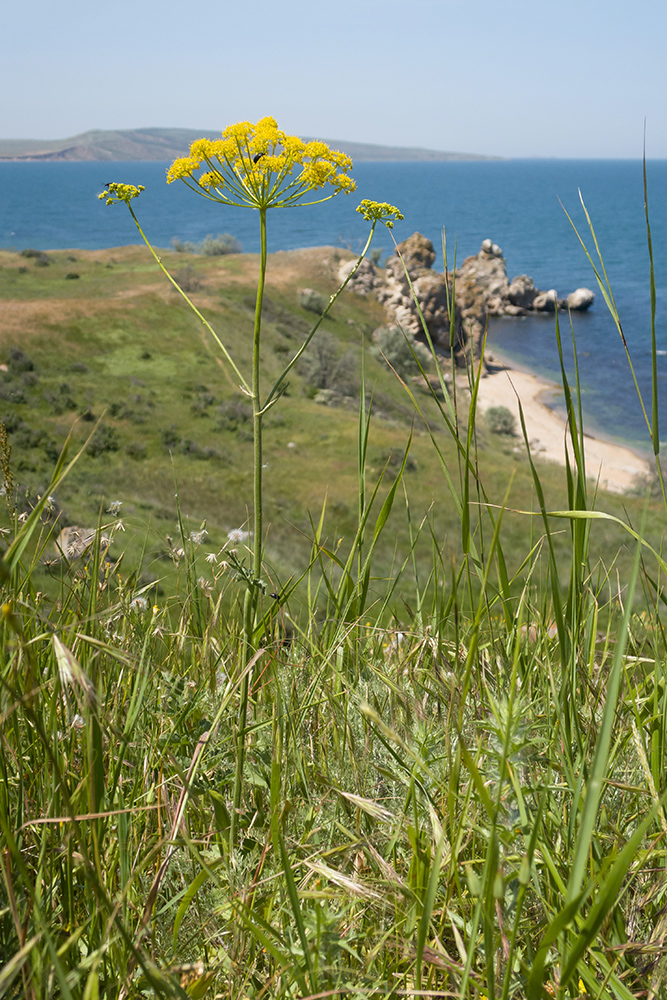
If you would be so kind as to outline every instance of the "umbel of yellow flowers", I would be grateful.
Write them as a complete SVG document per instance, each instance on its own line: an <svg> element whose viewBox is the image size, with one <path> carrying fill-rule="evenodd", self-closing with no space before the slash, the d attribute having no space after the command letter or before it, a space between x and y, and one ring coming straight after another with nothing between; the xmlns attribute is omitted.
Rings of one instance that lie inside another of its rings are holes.
<svg viewBox="0 0 667 1000"><path fill-rule="evenodd" d="M353 162L346 154L333 150L321 141L306 142L279 129L274 118L266 117L256 123L242 122L227 127L219 140L200 139L192 143L189 156L175 160L167 173L167 183L180 179L198 193L214 201L230 205L250 207L264 211L269 208L313 204L327 200L340 192L351 193L356 187L349 175ZM325 189L332 189L322 197L304 200L307 194Z"/></svg>

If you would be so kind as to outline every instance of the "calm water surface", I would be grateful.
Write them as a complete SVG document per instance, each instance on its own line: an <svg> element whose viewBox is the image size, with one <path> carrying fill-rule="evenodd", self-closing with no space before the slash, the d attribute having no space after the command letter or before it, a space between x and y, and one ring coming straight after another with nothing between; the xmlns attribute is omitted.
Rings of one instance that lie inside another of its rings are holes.
<svg viewBox="0 0 667 1000"><path fill-rule="evenodd" d="M582 285L598 292L592 311L574 318L582 387L582 401L589 430L641 444L646 443L646 429L633 389L620 339L608 314L590 266L562 206L567 209L588 245L592 242L579 200L579 188L590 212L642 389L650 392L650 329L649 268L643 200L642 169L640 161L519 160L469 163L359 163L355 169L357 192L314 207L276 211L268 218L270 251L327 244L360 247L368 230L354 210L362 197L395 203L407 218L393 230L399 242L417 229L442 248L442 227L446 227L448 264L476 252L487 236L503 247L509 277L527 272L541 289L556 288L561 296ZM132 220L123 206L106 207L95 197L107 181L117 180L145 185L146 191L135 204L148 237L157 246L168 246L173 237L198 242L208 233L231 232L250 253L258 250L257 217L251 210L224 208L197 197L182 185L166 186L164 163L0 163L0 247L19 249L101 248L140 242ZM546 376L559 378L553 317L494 321L489 343L514 360ZM667 161L650 161L647 167L657 286L657 332L661 389L667 377ZM375 243L389 252L393 244L383 230ZM561 315L563 340L572 343L566 317ZM662 413L667 440L667 408Z"/></svg>

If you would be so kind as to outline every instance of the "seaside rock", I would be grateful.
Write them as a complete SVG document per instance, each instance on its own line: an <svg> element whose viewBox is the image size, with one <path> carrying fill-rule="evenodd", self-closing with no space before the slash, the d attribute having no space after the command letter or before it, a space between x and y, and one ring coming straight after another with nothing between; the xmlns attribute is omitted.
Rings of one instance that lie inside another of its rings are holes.
<svg viewBox="0 0 667 1000"><path fill-rule="evenodd" d="M553 313L558 309L585 310L592 304L595 295L588 289L578 289L565 299L559 299L556 289L540 292L529 275L521 274L509 281L501 247L488 238L483 241L479 253L467 258L455 274L454 354L458 364L464 364L471 357L479 358L481 342L490 316L523 316L527 313ZM452 296L454 275L435 272L432 268L436 256L432 243L418 232L398 246L402 259L395 253L387 262L385 282L378 278L379 286L372 285L372 290L386 307L389 322L399 326L417 339L424 339L419 314L420 308L434 344L448 353L450 348L450 324L448 304ZM361 280L371 290L370 264ZM419 310L414 301L410 282L419 303ZM344 270L340 269L340 277L350 272Z"/></svg>
<svg viewBox="0 0 667 1000"><path fill-rule="evenodd" d="M584 288L579 288L567 296L566 305L571 311L586 311L593 303L595 295L590 289Z"/></svg>
<svg viewBox="0 0 667 1000"><path fill-rule="evenodd" d="M421 270L431 269L436 257L432 242L416 231L412 236L401 243L398 247L406 268L411 277L418 275ZM391 259L394 271L398 270L396 265L401 266L396 255L392 255Z"/></svg>
<svg viewBox="0 0 667 1000"><path fill-rule="evenodd" d="M423 338L423 331L419 315L420 308L433 342L448 349L450 338L450 320L448 306L449 287L447 275L430 270L436 257L432 242L417 232L399 245L398 252L392 255L387 262L385 283L378 293L379 300L384 303L389 318L392 322L417 338ZM418 310L410 285L411 281L418 304ZM460 333L460 319L455 329ZM457 348L463 346L456 337Z"/></svg>
<svg viewBox="0 0 667 1000"><path fill-rule="evenodd" d="M541 312L555 312L558 301L557 291L553 288L545 292L539 292L533 300L533 310Z"/></svg>
<svg viewBox="0 0 667 1000"><path fill-rule="evenodd" d="M473 308L479 316L483 313L490 315L504 315L509 288L505 262L500 248L487 238L483 243L479 253L466 259L456 275L458 291L463 294L465 301L464 309L468 311Z"/></svg>
<svg viewBox="0 0 667 1000"><path fill-rule="evenodd" d="M501 248L490 239L486 238L482 243L480 252L489 256L500 258L503 256Z"/></svg>
<svg viewBox="0 0 667 1000"><path fill-rule="evenodd" d="M346 289L364 296L371 294L379 289L384 283L384 279L379 275L375 264L365 257L361 262L357 271L347 284ZM354 268L356 260L342 262L338 270L338 281L342 284Z"/></svg>
<svg viewBox="0 0 667 1000"><path fill-rule="evenodd" d="M524 274L513 277L507 292L508 303L513 306L523 310L529 309L533 308L533 303L538 291L535 286L532 278Z"/></svg>

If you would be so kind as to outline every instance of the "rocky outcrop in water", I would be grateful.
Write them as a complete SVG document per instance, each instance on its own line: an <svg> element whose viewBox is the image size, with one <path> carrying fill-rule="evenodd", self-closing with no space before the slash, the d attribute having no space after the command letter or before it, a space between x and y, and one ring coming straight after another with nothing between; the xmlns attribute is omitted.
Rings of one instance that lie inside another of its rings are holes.
<svg viewBox="0 0 667 1000"><path fill-rule="evenodd" d="M457 284L463 287L464 293L476 299L480 307L489 316L521 316L533 313L553 313L556 309L582 311L588 309L593 303L595 296L591 290L584 288L578 289L562 300L555 289L540 291L528 275L520 275L508 281L505 259L499 246L486 238L478 254L467 258L457 273Z"/></svg>
<svg viewBox="0 0 667 1000"><path fill-rule="evenodd" d="M509 285L506 298L509 304L520 310L528 310L533 308L533 303L538 291L534 284L533 279L524 274L515 277Z"/></svg>
<svg viewBox="0 0 667 1000"><path fill-rule="evenodd" d="M472 329L465 311L458 299L453 315L449 314L452 300L452 276L432 270L436 255L431 242L418 232L398 245L398 251L391 256L386 265L384 286L378 290L378 298L385 306L390 320L420 340L425 340L420 314L423 318L433 345L448 354L453 335L453 348L456 359L462 364L474 346L478 332Z"/></svg>
<svg viewBox="0 0 667 1000"><path fill-rule="evenodd" d="M588 309L593 303L595 297L593 292L586 288L580 288L571 293L567 296L566 303L567 307L572 311L583 311Z"/></svg>
<svg viewBox="0 0 667 1000"><path fill-rule="evenodd" d="M384 273L366 259L346 287L360 294L375 294L385 306L389 321L419 340L425 340L420 311L435 347L448 354L452 343L456 361L463 365L467 358L479 356L481 342L489 317L534 315L541 313L553 313L558 309L584 311L592 305L595 297L591 289L579 288L562 300L555 289L540 291L528 275L518 275L509 282L505 260L501 248L489 239L484 240L478 254L468 257L454 274L434 271L435 252L432 243L420 233L416 233L400 244L388 261ZM344 281L354 264L347 262L340 266L339 279ZM450 317L450 306L454 296L455 312Z"/></svg>

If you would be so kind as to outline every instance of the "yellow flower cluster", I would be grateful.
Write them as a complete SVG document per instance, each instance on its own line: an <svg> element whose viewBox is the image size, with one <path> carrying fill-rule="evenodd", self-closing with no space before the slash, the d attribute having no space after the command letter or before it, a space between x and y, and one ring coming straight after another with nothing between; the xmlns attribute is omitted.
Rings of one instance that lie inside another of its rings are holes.
<svg viewBox="0 0 667 1000"><path fill-rule="evenodd" d="M315 141L307 143L298 137L288 135L278 128L275 119L266 117L256 123L240 122L225 129L220 140L200 139L191 144L189 156L175 160L167 173L167 183L182 179L189 187L206 197L226 204L264 209L308 203L302 200L307 193L331 186L334 191L314 201L324 201L340 192L351 193L356 187L349 175L353 163L347 155L331 149L323 142Z"/></svg>
<svg viewBox="0 0 667 1000"><path fill-rule="evenodd" d="M116 204L122 202L128 203L132 199L138 197L141 192L145 189L143 185L137 186L113 182L105 185L106 189L97 196L101 200L105 200L107 205Z"/></svg>
<svg viewBox="0 0 667 1000"><path fill-rule="evenodd" d="M371 222L381 222L389 229L393 228L394 224L394 220L403 220L404 216L396 207L386 203L382 203L364 199L357 208L356 211L363 215L364 219Z"/></svg>

